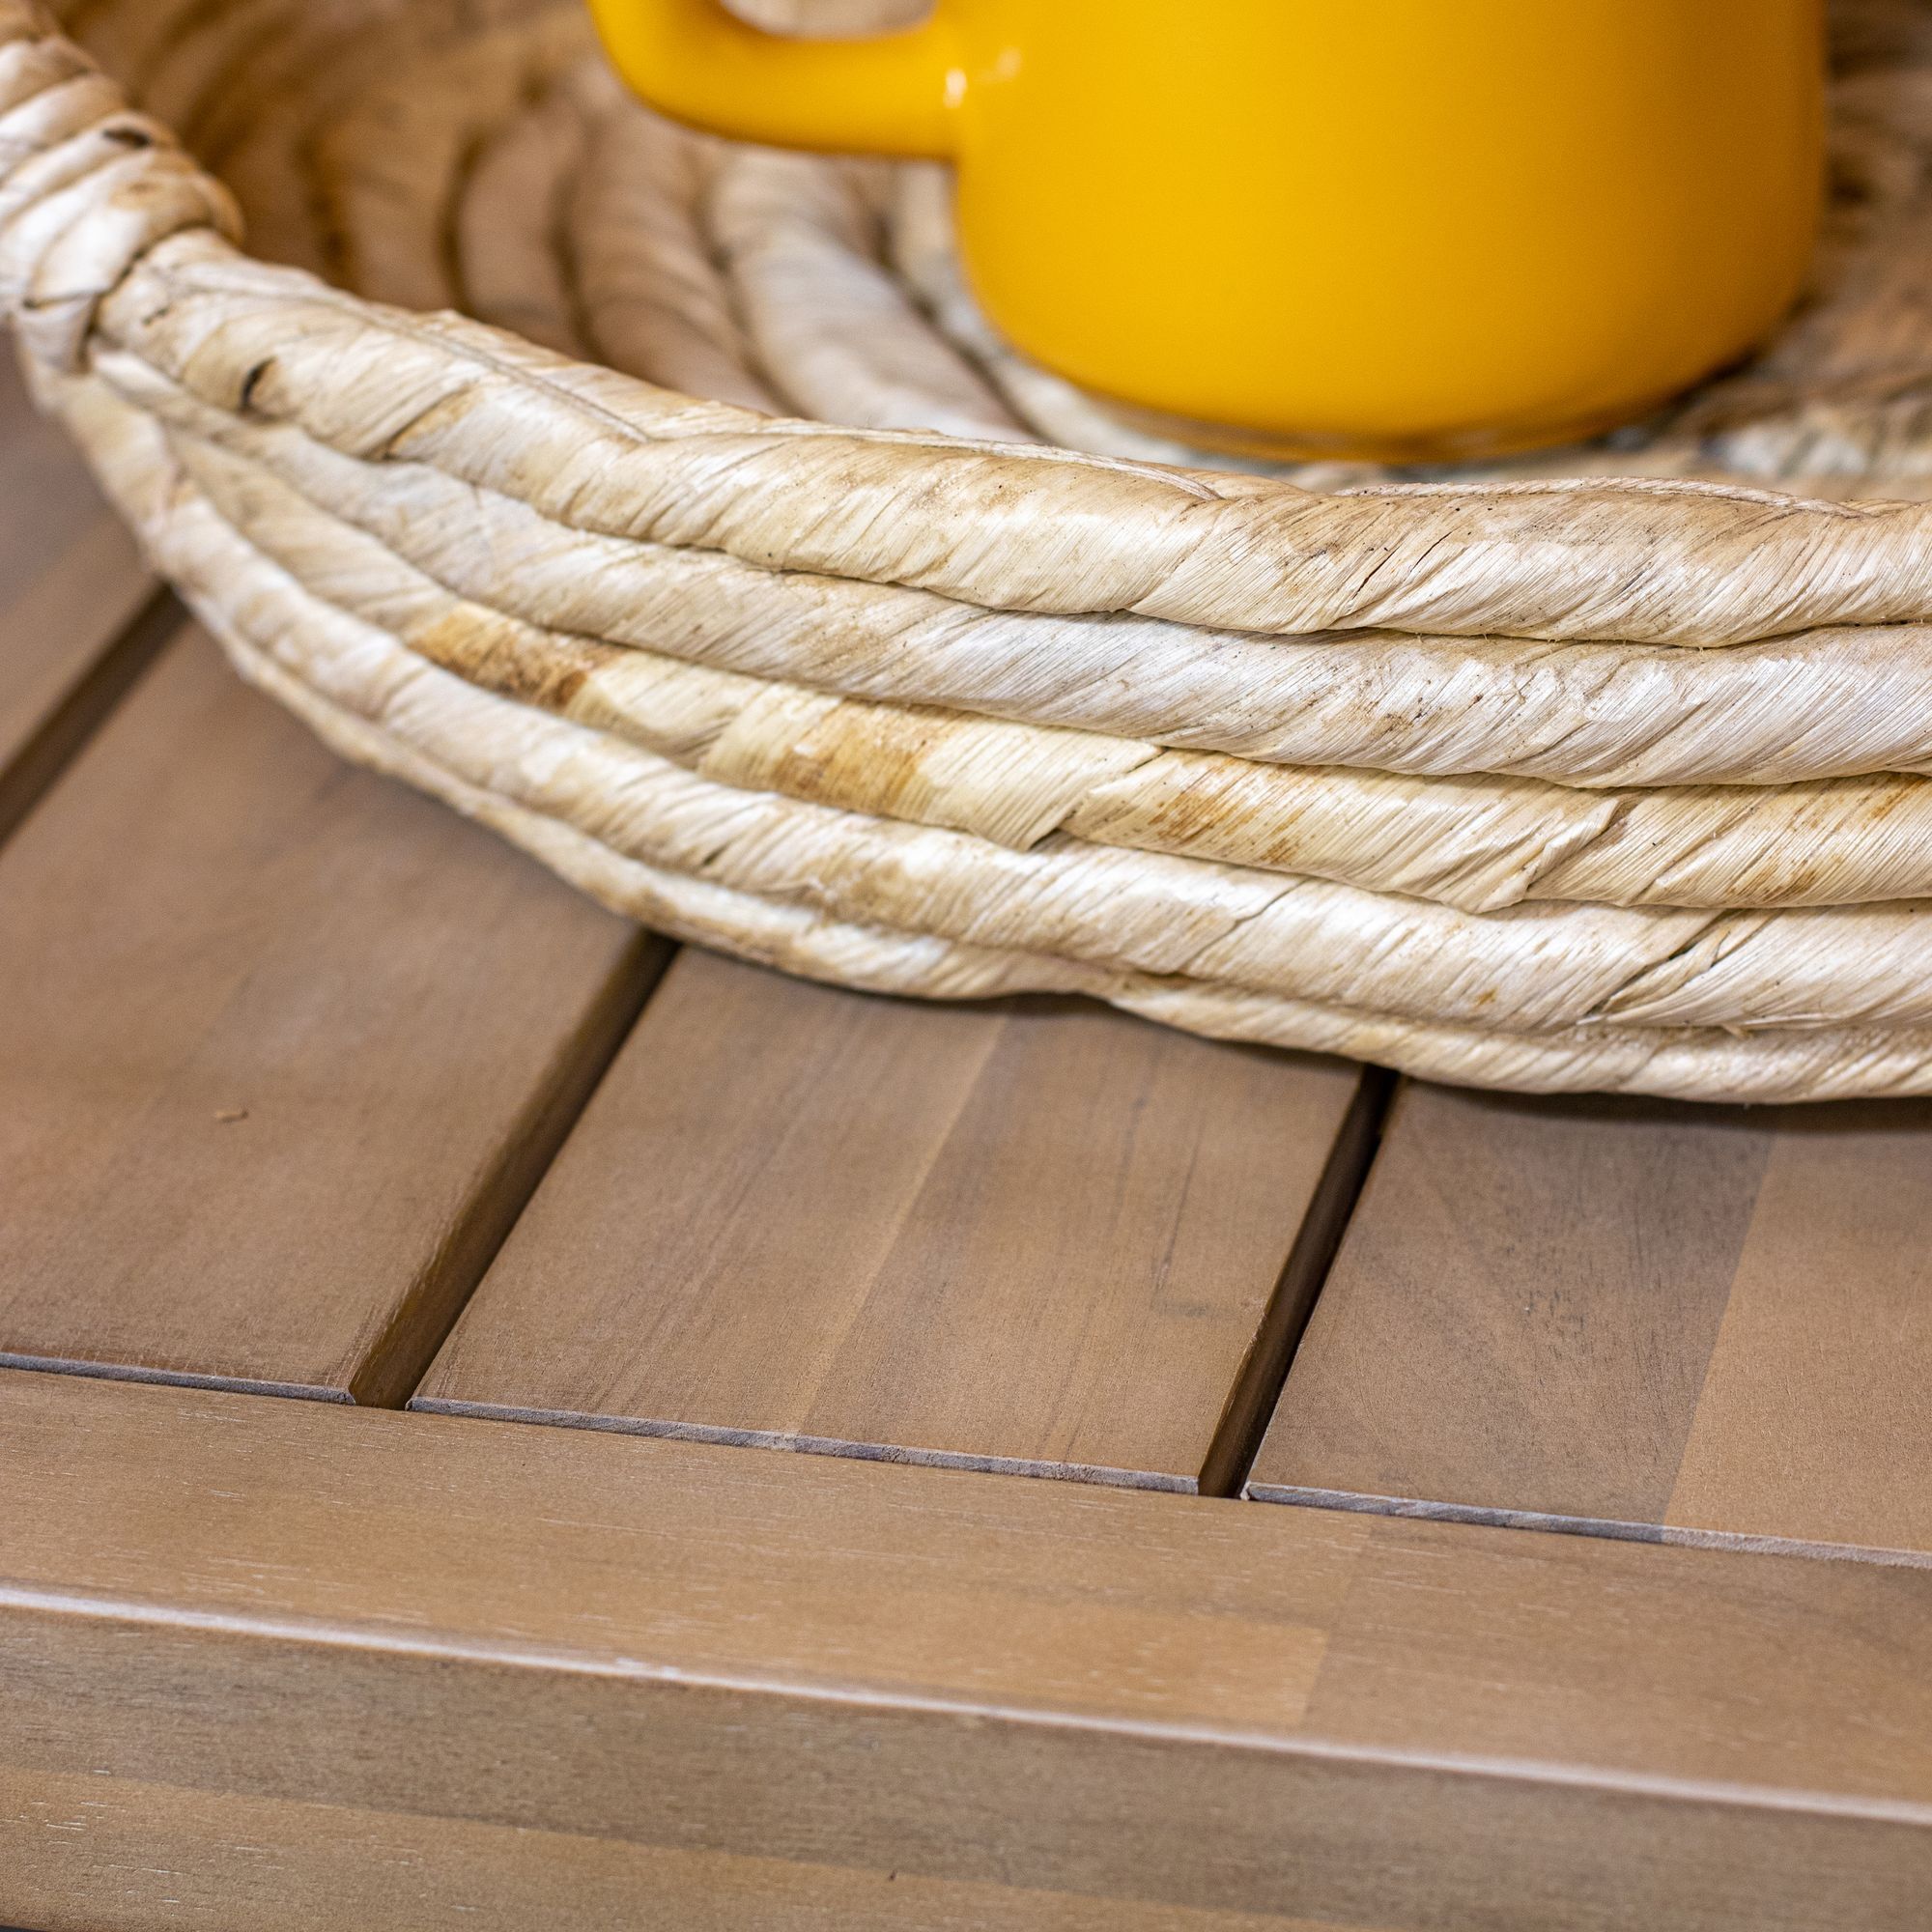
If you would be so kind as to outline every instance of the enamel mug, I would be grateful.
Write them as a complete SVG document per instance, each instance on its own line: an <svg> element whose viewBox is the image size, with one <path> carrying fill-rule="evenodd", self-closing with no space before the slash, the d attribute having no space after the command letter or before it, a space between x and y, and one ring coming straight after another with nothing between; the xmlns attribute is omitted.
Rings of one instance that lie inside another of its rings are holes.
<svg viewBox="0 0 1932 1932"><path fill-rule="evenodd" d="M925 25L863 41L785 40L747 25L714 0L591 0L619 71L643 99L682 122L753 142L944 159L956 164L959 240L970 283L999 329L1024 354L1135 414L1234 449L1417 461L1484 456L1586 435L1643 413L1748 351L1773 329L1803 285L1821 210L1824 115L1823 0L942 0Z"/></svg>

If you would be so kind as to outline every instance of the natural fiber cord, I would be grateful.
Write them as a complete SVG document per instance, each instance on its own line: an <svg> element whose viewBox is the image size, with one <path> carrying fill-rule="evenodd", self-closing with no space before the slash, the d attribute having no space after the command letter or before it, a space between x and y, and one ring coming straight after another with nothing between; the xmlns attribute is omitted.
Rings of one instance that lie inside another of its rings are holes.
<svg viewBox="0 0 1932 1932"><path fill-rule="evenodd" d="M941 997L1072 990L1206 1034L1365 1056L1450 1081L1768 1100L1932 1091L1932 3L1868 0L1839 10L1835 209L1811 298L1764 357L1635 434L1492 471L1404 477L1339 464L1250 474L1129 428L1000 343L958 276L939 171L739 150L656 120L604 71L578 9L531 0L70 0L59 12L0 0L0 294L38 396L63 414L154 555L248 675L342 751L481 818L606 902L681 936L842 983ZM820 4L816 24L863 26L868 0Z"/></svg>

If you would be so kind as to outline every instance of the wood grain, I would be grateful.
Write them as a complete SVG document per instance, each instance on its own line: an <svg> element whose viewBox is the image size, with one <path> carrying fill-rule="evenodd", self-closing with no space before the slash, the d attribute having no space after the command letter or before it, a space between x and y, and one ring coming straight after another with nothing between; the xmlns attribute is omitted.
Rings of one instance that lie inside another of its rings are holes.
<svg viewBox="0 0 1932 1932"><path fill-rule="evenodd" d="M1509 1099L1406 1088L1250 1480L1251 1495L1572 1526L1658 1539L1763 1540L1917 1560L1932 1555L1932 1271L1923 1241L1932 1195L1932 1109L1918 1103L1746 1112L1621 1102Z"/></svg>
<svg viewBox="0 0 1932 1932"><path fill-rule="evenodd" d="M105 1373L232 1381L341 1398L399 1400L415 1378L643 994L652 959L636 934L440 808L338 765L296 724L236 681L197 635L171 648L0 856L0 1355Z"/></svg>
<svg viewBox="0 0 1932 1932"><path fill-rule="evenodd" d="M0 1768L0 1858L13 1873L13 1895L30 1901L42 1932L147 1932L159 1921L281 1932L376 1932L392 1925L412 1932L533 1932L533 1928L661 1926L674 1932L970 1932L987 1927L1050 1926L1053 1932L1345 1932L1340 1923L1056 1892L902 1872L527 1830L497 1823L231 1795L98 1776L12 1778Z"/></svg>
<svg viewBox="0 0 1932 1932"><path fill-rule="evenodd" d="M1782 1124L1774 1142L1664 1519L1675 1534L1707 1532L1932 1557L1932 1107L1814 1109Z"/></svg>
<svg viewBox="0 0 1932 1932"><path fill-rule="evenodd" d="M160 1897L210 1897L242 1858L271 1865L288 1903L275 1922L329 1924L324 1896L358 1841L409 1861L410 1886L356 1924L453 1924L478 1889L552 1886L557 1926L600 1925L657 1870L703 1898L707 1860L739 1902L694 1924L835 1925L831 1898L908 1925L1078 1925L1119 1901L1113 1923L1221 1927L1214 1915L1455 1932L1676 1927L1833 1932L1919 1926L1932 1865L1932 1577L1919 1571L1672 1548L873 1464L18 1374L0 1378L0 1660L10 1698L0 1747L3 1831L30 1856L0 1861L0 1914L42 1924L94 1860L85 1833L164 1850L165 1875L130 1869L123 1923L158 1923ZM884 1885L930 1887L890 1917ZM99 1815L62 1835L94 1779Z"/></svg>
<svg viewBox="0 0 1932 1932"><path fill-rule="evenodd" d="M95 489L78 455L58 428L34 413L11 355L0 346L0 838L4 838L163 639L155 627L114 648L156 591L130 536Z"/></svg>
<svg viewBox="0 0 1932 1932"><path fill-rule="evenodd" d="M656 1434L840 1450L1185 1489L1195 1486L1357 1088L1355 1068L1174 1037L1094 1008L1050 1004L954 1009L862 999L689 952L678 961L418 1393L417 1406L589 1420Z"/></svg>

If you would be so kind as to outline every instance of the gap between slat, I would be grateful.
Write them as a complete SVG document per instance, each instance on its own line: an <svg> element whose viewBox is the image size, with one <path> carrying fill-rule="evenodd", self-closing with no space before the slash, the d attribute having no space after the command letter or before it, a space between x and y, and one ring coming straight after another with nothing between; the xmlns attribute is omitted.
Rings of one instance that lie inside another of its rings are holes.
<svg viewBox="0 0 1932 1932"><path fill-rule="evenodd" d="M1219 1422L1199 1480L1199 1494L1225 1497L1240 1496L1285 1386L1293 1362L1370 1172L1398 1083L1395 1074L1375 1066L1364 1066L1358 1088Z"/></svg>
<svg viewBox="0 0 1932 1932"><path fill-rule="evenodd" d="M171 589L160 585L122 628L0 771L0 845L15 832L169 642L189 622L188 614Z"/></svg>
<svg viewBox="0 0 1932 1932"><path fill-rule="evenodd" d="M1932 1552L1783 1536L1446 1503L1280 1485L1256 1484L1247 1491L1251 1500L1349 1513L1672 1547L1803 1557L1815 1560L1854 1562L1907 1569L1932 1569Z"/></svg>
<svg viewBox="0 0 1932 1932"><path fill-rule="evenodd" d="M660 983L678 949L671 942L641 927L544 1086L534 1094L493 1168L476 1189L464 1212L349 1384L352 1397L360 1406L402 1409L407 1406Z"/></svg>

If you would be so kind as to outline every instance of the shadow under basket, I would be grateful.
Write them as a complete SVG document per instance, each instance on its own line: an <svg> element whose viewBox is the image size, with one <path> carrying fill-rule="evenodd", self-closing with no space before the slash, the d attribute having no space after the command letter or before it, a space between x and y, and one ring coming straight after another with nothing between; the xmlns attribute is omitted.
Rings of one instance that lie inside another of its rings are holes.
<svg viewBox="0 0 1932 1932"><path fill-rule="evenodd" d="M479 818L608 904L680 937L830 981L922 997L1079 992L1194 1032L1378 1060L1435 1079L1768 1101L1932 1092L1932 18L1919 0L1869 0L1838 11L1833 211L1811 297L1765 355L1639 430L1519 465L1421 476L1339 465L1248 473L1125 426L1000 344L958 277L938 171L739 149L671 128L621 94L576 8L489 0L0 0L0 296L39 399L66 420L151 553L242 669L340 750Z"/></svg>

